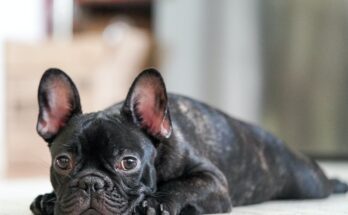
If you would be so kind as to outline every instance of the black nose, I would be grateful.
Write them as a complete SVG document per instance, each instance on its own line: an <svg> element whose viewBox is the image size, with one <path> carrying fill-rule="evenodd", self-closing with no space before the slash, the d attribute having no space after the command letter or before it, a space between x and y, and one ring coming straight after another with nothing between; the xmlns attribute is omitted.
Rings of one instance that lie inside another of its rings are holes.
<svg viewBox="0 0 348 215"><path fill-rule="evenodd" d="M79 188L84 190L88 192L88 193L97 192L105 189L106 188L104 180L98 177L94 176L85 176L79 180L78 186Z"/></svg>

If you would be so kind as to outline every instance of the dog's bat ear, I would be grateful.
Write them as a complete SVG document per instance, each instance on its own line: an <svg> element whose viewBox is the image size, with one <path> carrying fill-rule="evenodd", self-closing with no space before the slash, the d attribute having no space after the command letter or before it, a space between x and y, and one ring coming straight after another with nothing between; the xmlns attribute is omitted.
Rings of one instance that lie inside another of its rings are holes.
<svg viewBox="0 0 348 215"><path fill-rule="evenodd" d="M162 77L160 73L154 69L147 69L138 75L138 76L134 81L129 91L126 99L122 109L122 113L128 115L134 123L140 127L146 132L153 137L163 139L169 138L171 134L172 130L171 122L168 107L168 102L166 90L164 82Z"/></svg>
<svg viewBox="0 0 348 215"><path fill-rule="evenodd" d="M38 92L39 113L38 117L37 126L37 132L46 142L50 143L73 115L80 114L82 113L79 95L76 87L70 77L61 70L52 68L47 70L43 75L40 82Z"/></svg>

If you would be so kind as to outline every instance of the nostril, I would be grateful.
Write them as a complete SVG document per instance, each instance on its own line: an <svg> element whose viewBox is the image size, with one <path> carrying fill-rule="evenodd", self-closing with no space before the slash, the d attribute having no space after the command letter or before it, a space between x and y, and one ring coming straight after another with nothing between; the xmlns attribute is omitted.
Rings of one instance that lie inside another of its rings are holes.
<svg viewBox="0 0 348 215"><path fill-rule="evenodd" d="M105 185L105 183L103 181L99 179L98 181L95 181L94 186L94 191L98 191L104 189Z"/></svg>
<svg viewBox="0 0 348 215"><path fill-rule="evenodd" d="M78 187L83 190L89 193L92 192L96 192L105 189L105 182L101 178L93 176L86 176L79 180Z"/></svg>
<svg viewBox="0 0 348 215"><path fill-rule="evenodd" d="M88 191L88 183L87 185L86 181L82 180L80 180L78 184L78 187L83 190Z"/></svg>

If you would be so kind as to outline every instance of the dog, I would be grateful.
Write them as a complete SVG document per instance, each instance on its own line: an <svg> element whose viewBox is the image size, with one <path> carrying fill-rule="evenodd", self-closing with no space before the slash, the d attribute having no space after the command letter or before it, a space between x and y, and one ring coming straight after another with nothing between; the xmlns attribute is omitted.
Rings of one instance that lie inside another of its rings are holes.
<svg viewBox="0 0 348 215"><path fill-rule="evenodd" d="M41 78L38 93L39 112L37 123L37 132L47 142L52 158L50 177L54 192L38 196L31 205L31 211L35 214L69 214L74 215L101 214L105 215L118 214L145 214L150 215L223 213L231 211L233 206L252 204L274 199L311 199L324 198L333 193L347 193L348 185L336 179L328 179L316 162L297 152L292 151L283 142L261 128L230 117L221 111L193 99L173 94L167 94L163 79L159 72L154 69L148 69L139 74L131 86L124 102L119 103L98 112L83 114L77 88L68 75L61 70L52 68L46 71Z"/></svg>

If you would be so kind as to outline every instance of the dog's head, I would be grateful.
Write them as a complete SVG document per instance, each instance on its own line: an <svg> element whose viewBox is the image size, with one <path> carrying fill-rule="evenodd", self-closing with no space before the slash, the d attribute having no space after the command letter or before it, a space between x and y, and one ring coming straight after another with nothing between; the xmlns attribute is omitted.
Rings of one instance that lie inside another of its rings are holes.
<svg viewBox="0 0 348 215"><path fill-rule="evenodd" d="M39 113L37 125L37 130L40 136L48 143L52 157L51 170L51 181L57 197L55 208L55 214L129 214L139 202L147 195L153 193L156 188L156 171L154 165L156 153L156 144L164 142L170 137L172 128L167 105L167 96L165 86L161 76L158 72L152 69L144 71L136 78L131 87L124 103L120 104L121 107L95 113L83 114L80 103L79 94L76 87L70 78L63 71L56 69L49 69L43 74L39 87L38 97L39 105Z"/></svg>

